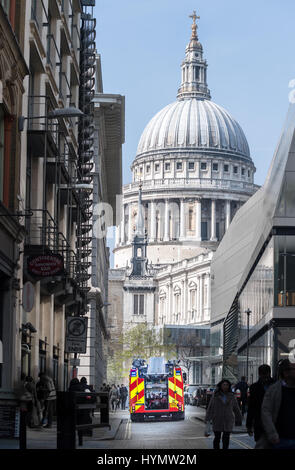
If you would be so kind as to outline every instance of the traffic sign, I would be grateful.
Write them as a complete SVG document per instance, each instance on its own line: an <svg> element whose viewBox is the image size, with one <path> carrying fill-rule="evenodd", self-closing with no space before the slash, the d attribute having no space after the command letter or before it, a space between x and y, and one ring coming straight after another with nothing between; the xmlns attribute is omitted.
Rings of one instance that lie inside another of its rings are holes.
<svg viewBox="0 0 295 470"><path fill-rule="evenodd" d="M88 317L67 317L66 324L65 352L72 353L79 353L86 354L87 337L87 333Z"/></svg>

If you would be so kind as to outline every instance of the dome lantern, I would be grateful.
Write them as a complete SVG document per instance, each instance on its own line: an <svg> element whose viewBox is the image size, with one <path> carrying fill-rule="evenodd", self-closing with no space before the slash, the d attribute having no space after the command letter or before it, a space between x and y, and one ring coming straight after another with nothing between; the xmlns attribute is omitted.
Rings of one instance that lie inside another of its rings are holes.
<svg viewBox="0 0 295 470"><path fill-rule="evenodd" d="M181 66L182 72L182 82L178 92L177 98L180 100L193 98L206 99L211 99L210 92L207 85L207 62L203 58L203 49L201 44L198 40L196 19L201 19L196 14L195 10L191 16L189 17L193 19L192 29L192 33L190 41L186 48L186 56Z"/></svg>

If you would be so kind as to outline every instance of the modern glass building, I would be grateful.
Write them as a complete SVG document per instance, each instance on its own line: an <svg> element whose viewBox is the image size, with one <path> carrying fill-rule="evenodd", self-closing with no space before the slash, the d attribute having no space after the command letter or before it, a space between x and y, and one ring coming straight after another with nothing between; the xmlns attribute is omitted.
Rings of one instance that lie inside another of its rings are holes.
<svg viewBox="0 0 295 470"><path fill-rule="evenodd" d="M211 323L211 353L217 357L212 363L212 377L215 382L222 376L232 380L246 374L250 382L257 380L257 367L264 363L269 363L275 375L277 361L292 355L295 348L295 105L291 103L279 143L274 154L265 183L238 211L213 257L211 268L212 290Z"/></svg>

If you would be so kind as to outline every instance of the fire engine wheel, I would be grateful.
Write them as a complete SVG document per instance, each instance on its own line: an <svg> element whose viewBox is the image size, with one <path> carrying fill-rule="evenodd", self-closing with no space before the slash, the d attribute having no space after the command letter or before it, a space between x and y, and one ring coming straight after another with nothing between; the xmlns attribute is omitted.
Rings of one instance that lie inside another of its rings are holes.
<svg viewBox="0 0 295 470"><path fill-rule="evenodd" d="M175 413L174 418L176 420L184 420L185 418L185 413L180 411L180 412Z"/></svg>
<svg viewBox="0 0 295 470"><path fill-rule="evenodd" d="M142 415L137 415L132 414L130 417L132 422L140 422L144 421L144 416Z"/></svg>

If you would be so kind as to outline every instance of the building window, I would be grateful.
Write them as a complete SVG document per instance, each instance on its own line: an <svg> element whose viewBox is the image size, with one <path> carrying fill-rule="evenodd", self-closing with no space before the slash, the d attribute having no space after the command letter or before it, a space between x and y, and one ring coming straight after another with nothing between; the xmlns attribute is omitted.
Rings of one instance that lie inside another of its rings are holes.
<svg viewBox="0 0 295 470"><path fill-rule="evenodd" d="M144 315L144 294L134 294L134 315Z"/></svg>
<svg viewBox="0 0 295 470"><path fill-rule="evenodd" d="M230 165L226 164L224 166L224 172L227 173L229 172L229 166Z"/></svg>
<svg viewBox="0 0 295 470"><path fill-rule="evenodd" d="M189 209L189 213L188 215L189 217L188 230L192 231L194 229L193 224L193 217L194 219L193 215L194 213L193 209Z"/></svg>
<svg viewBox="0 0 295 470"><path fill-rule="evenodd" d="M182 170L182 162L177 162L176 165L176 170Z"/></svg>
<svg viewBox="0 0 295 470"><path fill-rule="evenodd" d="M165 171L170 171L170 163L165 163Z"/></svg>
<svg viewBox="0 0 295 470"><path fill-rule="evenodd" d="M55 346L53 348L53 378L56 390L57 388L58 390L58 385L59 365L59 348Z"/></svg>
<svg viewBox="0 0 295 470"><path fill-rule="evenodd" d="M234 166L234 174L238 174L238 167L236 166Z"/></svg>
<svg viewBox="0 0 295 470"><path fill-rule="evenodd" d="M248 177L250 177L250 170L248 170Z"/></svg>
<svg viewBox="0 0 295 470"><path fill-rule="evenodd" d="M201 225L201 236L202 240L208 240L208 226L206 220L204 223L202 220Z"/></svg>
<svg viewBox="0 0 295 470"><path fill-rule="evenodd" d="M190 170L194 170L195 168L195 163L193 162L189 162L188 165L188 169Z"/></svg>
<svg viewBox="0 0 295 470"><path fill-rule="evenodd" d="M246 175L245 174L245 170L246 169L242 168L242 176Z"/></svg>
<svg viewBox="0 0 295 470"><path fill-rule="evenodd" d="M205 162L201 162L201 170L206 171L207 169L207 163Z"/></svg>
<svg viewBox="0 0 295 470"><path fill-rule="evenodd" d="M4 117L3 110L0 106L0 198L1 202L3 200L4 180Z"/></svg>
<svg viewBox="0 0 295 470"><path fill-rule="evenodd" d="M160 166L157 162L155 165L155 172L159 172Z"/></svg>
<svg viewBox="0 0 295 470"><path fill-rule="evenodd" d="M213 163L213 171L218 171L218 163Z"/></svg>
<svg viewBox="0 0 295 470"><path fill-rule="evenodd" d="M46 341L39 340L39 372L44 373L46 372L46 345L47 345Z"/></svg>
<svg viewBox="0 0 295 470"><path fill-rule="evenodd" d="M146 173L149 174L150 172L150 165L147 165L146 168Z"/></svg>

